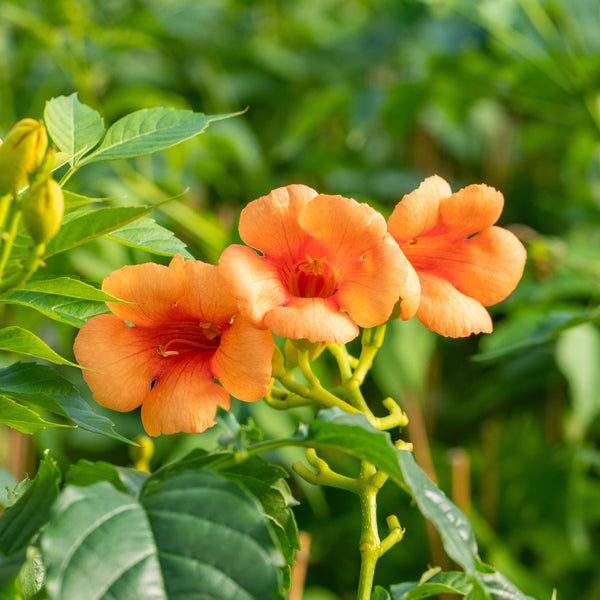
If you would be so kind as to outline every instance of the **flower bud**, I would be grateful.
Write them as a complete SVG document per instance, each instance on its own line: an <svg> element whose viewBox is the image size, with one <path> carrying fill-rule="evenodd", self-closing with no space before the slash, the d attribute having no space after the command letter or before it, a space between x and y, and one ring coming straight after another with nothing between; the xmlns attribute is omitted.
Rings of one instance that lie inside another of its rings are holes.
<svg viewBox="0 0 600 600"><path fill-rule="evenodd" d="M42 122L27 118L20 121L13 127L4 141L0 146L0 196L19 191L28 184L28 176L37 170L44 157L47 147L47 134Z"/></svg>
<svg viewBox="0 0 600 600"><path fill-rule="evenodd" d="M64 200L62 190L57 182L49 177L29 189L22 202L22 209L23 219L27 230L36 244L46 243L57 233L61 225L64 211Z"/></svg>

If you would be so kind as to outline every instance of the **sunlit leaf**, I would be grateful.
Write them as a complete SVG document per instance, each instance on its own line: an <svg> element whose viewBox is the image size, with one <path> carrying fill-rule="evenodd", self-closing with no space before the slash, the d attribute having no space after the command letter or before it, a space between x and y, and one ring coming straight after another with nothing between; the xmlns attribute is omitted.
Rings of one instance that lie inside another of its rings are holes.
<svg viewBox="0 0 600 600"><path fill-rule="evenodd" d="M64 424L50 422L44 419L36 412L17 402L4 394L0 394L0 422L16 430L26 434L33 434L53 426L60 427Z"/></svg>
<svg viewBox="0 0 600 600"><path fill-rule="evenodd" d="M102 118L99 113L79 101L76 93L66 96L62 96L52 99L46 103L44 114L44 120L52 138L60 150L69 155L74 155L84 149L91 150L100 140L104 134L104 126ZM71 159L70 163L76 162Z"/></svg>
<svg viewBox="0 0 600 600"><path fill-rule="evenodd" d="M201 133L211 122L235 116L240 113L234 113L209 116L191 111L171 108L153 108L140 110L125 116L110 127L100 145L96 150L82 159L80 165L106 160L114 160L134 157L162 150Z"/></svg>
<svg viewBox="0 0 600 600"><path fill-rule="evenodd" d="M62 364L74 366L79 366L65 359L55 352L37 336L28 330L15 326L0 329L0 350L33 356L57 364Z"/></svg>

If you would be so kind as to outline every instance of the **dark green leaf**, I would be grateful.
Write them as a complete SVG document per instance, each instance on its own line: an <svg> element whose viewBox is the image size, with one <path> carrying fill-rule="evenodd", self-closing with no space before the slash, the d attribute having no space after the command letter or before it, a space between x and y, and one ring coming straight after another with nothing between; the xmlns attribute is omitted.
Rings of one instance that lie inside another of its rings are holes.
<svg viewBox="0 0 600 600"><path fill-rule="evenodd" d="M448 593L459 594L463 596L471 591L472 585L472 576L461 572L440 572L430 578L424 578L419 582L415 582L392 585L391 590L393 600L418 600L424 598L428 598L443 593Z"/></svg>
<svg viewBox="0 0 600 600"><path fill-rule="evenodd" d="M120 467L104 461L92 462L81 459L74 465L70 465L65 478L67 484L83 487L89 486L102 481L106 481L110 483L119 491L125 492L136 498L148 476L147 472L146 474L131 468Z"/></svg>
<svg viewBox="0 0 600 600"><path fill-rule="evenodd" d="M48 587L51 597L66 600L80 600L82 588L91 597L101 600L124 598L131 600L202 599L256 599L281 598L279 573L284 561L276 548L259 505L248 492L216 473L208 471L191 472L187 471L159 481L149 482L138 500L120 492L105 481L83 488L67 486L57 503L55 516L44 532L42 543L43 554L48 567Z"/></svg>
<svg viewBox="0 0 600 600"><path fill-rule="evenodd" d="M126 438L113 431L113 423L104 416L96 414L81 397L73 385L47 366L34 363L16 363L0 370L0 389L6 396L10 397L31 408L56 414L68 419L74 424L82 428L95 433L99 433L126 443L133 443Z"/></svg>
<svg viewBox="0 0 600 600"><path fill-rule="evenodd" d="M140 110L125 116L110 127L100 145L93 153L87 155L80 161L80 165L98 161L130 158L162 150L192 137L202 132L211 122L235 116L240 113L234 113L208 116L190 111L171 108L154 108Z"/></svg>
<svg viewBox="0 0 600 600"><path fill-rule="evenodd" d="M477 573L476 577L479 582L487 594L494 600L536 600L524 594L501 574L497 572L492 573Z"/></svg>
<svg viewBox="0 0 600 600"><path fill-rule="evenodd" d="M371 600L392 600L392 598L387 590L380 586L375 586L371 598Z"/></svg>
<svg viewBox="0 0 600 600"><path fill-rule="evenodd" d="M99 113L78 101L77 92L68 96L62 96L49 100L46 104L44 112L44 120L52 138L60 150L72 156L85 149L90 150L100 141L104 134L104 126L103 121ZM71 164L78 161L71 159Z"/></svg>
<svg viewBox="0 0 600 600"><path fill-rule="evenodd" d="M432 521L442 538L444 548L448 555L459 564L468 572L475 572L475 557L477 553L477 545L474 533L467 518L427 476L417 464L412 454L405 450L398 450L399 460L406 484L411 491L414 499L423 515Z"/></svg>
<svg viewBox="0 0 600 600"><path fill-rule="evenodd" d="M0 517L0 551L6 556L13 554L24 548L47 521L54 501L58 493L58 485L61 477L60 472L54 460L46 454L41 462L37 473L25 493L18 499L16 503L5 510Z"/></svg>

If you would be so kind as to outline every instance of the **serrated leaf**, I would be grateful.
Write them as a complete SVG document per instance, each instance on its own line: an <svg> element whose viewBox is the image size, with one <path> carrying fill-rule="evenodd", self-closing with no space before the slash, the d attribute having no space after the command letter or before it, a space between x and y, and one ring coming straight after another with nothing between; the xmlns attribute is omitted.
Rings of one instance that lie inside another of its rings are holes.
<svg viewBox="0 0 600 600"><path fill-rule="evenodd" d="M41 462L36 475L27 489L20 497L14 505L7 508L0 516L0 552L7 556L15 553L25 548L32 538L47 521L54 501L58 493L58 486L61 477L60 472L54 460L46 454Z"/></svg>
<svg viewBox="0 0 600 600"><path fill-rule="evenodd" d="M65 600L80 600L82 588L88 596L100 600L123 597L129 600L164 600L175 598L195 598L257 600L283 597L280 587L279 572L283 559L277 551L257 501L248 493L234 483L212 471L178 473L153 485L148 484L138 500L120 492L105 481L83 488L67 486L58 500L53 518L44 532L42 540L43 556L48 567L47 586L50 598Z"/></svg>
<svg viewBox="0 0 600 600"><path fill-rule="evenodd" d="M152 218L142 218L104 236L108 239L128 246L145 250L158 255L167 256L172 256L179 254L186 258L193 258L193 256L188 252L184 243L176 237L173 232L159 225Z"/></svg>
<svg viewBox="0 0 600 600"><path fill-rule="evenodd" d="M32 409L54 413L68 419L71 423L91 432L98 433L126 443L133 444L130 440L113 431L114 424L104 416L96 414L81 397L73 385L48 366L32 363L16 363L0 370L0 391Z"/></svg>
<svg viewBox="0 0 600 600"><path fill-rule="evenodd" d="M0 329L0 350L3 350L31 356L45 360L57 364L62 364L79 367L79 366L65 359L55 352L44 342L33 333L25 329L15 326Z"/></svg>
<svg viewBox="0 0 600 600"><path fill-rule="evenodd" d="M106 207L95 210L85 210L77 211L66 216L58 233L48 244L45 256L49 257L107 234L118 229L155 210L159 205L149 207L143 206L119 207Z"/></svg>
<svg viewBox="0 0 600 600"><path fill-rule="evenodd" d="M17 402L13 399L3 394L0 394L0 422L16 430L26 434L33 434L44 430L49 427L63 427L66 425L59 423L53 423L44 419L36 412Z"/></svg>
<svg viewBox="0 0 600 600"><path fill-rule="evenodd" d="M39 312L50 319L76 327L81 328L91 317L110 312L104 302L85 300L42 293L19 290L0 296L0 303L15 304L29 307Z"/></svg>
<svg viewBox="0 0 600 600"><path fill-rule="evenodd" d="M134 157L162 150L192 137L202 132L211 122L236 116L241 113L234 113L209 116L191 111L171 108L154 108L140 110L125 116L110 127L100 145L96 150L82 159L80 165L106 160L114 160Z"/></svg>
<svg viewBox="0 0 600 600"><path fill-rule="evenodd" d="M76 93L66 96L62 96L49 100L46 104L44 112L44 120L50 135L60 150L71 156L85 149L90 150L101 140L105 131L102 118L99 113L79 101ZM70 163L79 162L71 158Z"/></svg>

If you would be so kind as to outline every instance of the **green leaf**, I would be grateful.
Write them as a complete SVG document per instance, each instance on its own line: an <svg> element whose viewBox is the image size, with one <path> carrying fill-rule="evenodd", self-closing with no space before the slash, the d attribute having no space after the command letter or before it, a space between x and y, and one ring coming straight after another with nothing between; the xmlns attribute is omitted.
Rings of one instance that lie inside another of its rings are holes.
<svg viewBox="0 0 600 600"><path fill-rule="evenodd" d="M124 117L110 127L100 145L96 150L82 159L80 165L106 160L114 160L134 157L162 150L192 137L202 132L211 122L236 116L241 113L235 113L207 116L201 113L185 110L163 107L139 110Z"/></svg>
<svg viewBox="0 0 600 600"><path fill-rule="evenodd" d="M372 593L371 600L392 600L392 598L388 592L387 590L380 586L375 586Z"/></svg>
<svg viewBox="0 0 600 600"><path fill-rule="evenodd" d="M113 431L114 424L104 416L96 414L82 398L73 385L48 366L34 363L16 363L0 370L0 391L7 396L16 400L32 409L40 411L48 411L68 419L71 423L91 432L98 433L129 444L134 443Z"/></svg>
<svg viewBox="0 0 600 600"><path fill-rule="evenodd" d="M52 138L60 150L72 156L85 149L91 150L101 140L105 131L102 118L99 113L78 101L77 92L68 96L62 96L49 100L46 104L44 112L44 120ZM69 162L73 165L78 160L72 158Z"/></svg>
<svg viewBox="0 0 600 600"><path fill-rule="evenodd" d="M64 427L65 425L58 423L53 423L45 420L36 412L20 404L13 399L0 393L0 422L16 430L26 434L33 434L44 430L49 427Z"/></svg>
<svg viewBox="0 0 600 600"><path fill-rule="evenodd" d="M85 206L89 206L91 204L108 202L119 199L115 197L93 198L78 194L68 190L63 189L63 193L65 205L65 215Z"/></svg>
<svg viewBox="0 0 600 600"><path fill-rule="evenodd" d="M284 562L274 543L258 502L244 489L216 473L208 471L192 472L186 471L157 482L150 479L138 500L120 492L105 481L83 488L67 486L58 500L53 518L42 535L42 550L48 571L47 586L50 596L64 600L80 600L82 590L95 599L126 598L130 600L157 600L178 598L260 600L283 597L280 585L280 569Z"/></svg>
<svg viewBox="0 0 600 600"><path fill-rule="evenodd" d="M443 593L448 593L459 594L463 596L471 591L472 585L472 576L461 572L439 572L431 578L417 582L404 583L391 586L391 591L393 600L418 600L424 598L428 598Z"/></svg>
<svg viewBox="0 0 600 600"><path fill-rule="evenodd" d="M92 317L110 312L104 302L77 299L70 297L63 297L52 294L33 292L19 290L0 296L0 303L16 304L34 309L49 318L56 321L80 328Z"/></svg>
<svg viewBox="0 0 600 600"><path fill-rule="evenodd" d="M569 384L569 393L572 405L572 413L567 422L567 431L570 439L576 441L582 441L588 428L600 412L600 331L590 323L586 323L562 332L557 340L556 351L556 357L559 368L565 376Z"/></svg>
<svg viewBox="0 0 600 600"><path fill-rule="evenodd" d="M33 356L57 364L62 364L79 367L78 365L63 358L55 352L39 338L31 332L25 329L15 326L0 329L0 350Z"/></svg>
<svg viewBox="0 0 600 600"><path fill-rule="evenodd" d="M21 288L24 290L44 293L73 298L103 302L120 302L122 301L109 294L97 288L78 279L67 277L58 277L47 279L38 279L30 280Z"/></svg>
<svg viewBox="0 0 600 600"><path fill-rule="evenodd" d="M149 207L143 206L119 207L104 207L96 210L92 209L77 211L66 216L58 233L48 244L45 257L48 257L80 245L116 230L155 210L158 205Z"/></svg>
<svg viewBox="0 0 600 600"><path fill-rule="evenodd" d="M159 225L152 218L142 218L104 236L108 239L128 246L146 250L158 255L169 256L173 256L179 254L187 258L194 258L187 250L186 246L182 241L175 237L174 233Z"/></svg>
<svg viewBox="0 0 600 600"><path fill-rule="evenodd" d="M54 460L46 454L41 462L37 473L28 488L13 506L7 508L0 516L0 552L7 556L13 554L26 547L32 538L47 521L54 501L58 493L58 486L61 477L60 472Z"/></svg>
<svg viewBox="0 0 600 600"><path fill-rule="evenodd" d="M448 555L468 572L475 572L475 558L478 550L474 533L467 518L427 476L415 461L411 452L404 450L398 450L399 460L406 484L410 490L422 514L432 522L440 534L445 551Z"/></svg>
<svg viewBox="0 0 600 600"><path fill-rule="evenodd" d="M81 487L86 487L102 481L110 482L118 491L129 493L132 497L137 497L149 475L131 468L121 467L102 461L92 462L82 459L73 465L70 465L66 475L66 483Z"/></svg>
<svg viewBox="0 0 600 600"><path fill-rule="evenodd" d="M536 600L526 595L522 592L501 574L497 571L492 573L477 573L476 577L484 590L493 600Z"/></svg>

